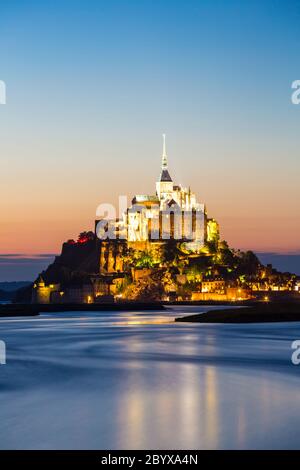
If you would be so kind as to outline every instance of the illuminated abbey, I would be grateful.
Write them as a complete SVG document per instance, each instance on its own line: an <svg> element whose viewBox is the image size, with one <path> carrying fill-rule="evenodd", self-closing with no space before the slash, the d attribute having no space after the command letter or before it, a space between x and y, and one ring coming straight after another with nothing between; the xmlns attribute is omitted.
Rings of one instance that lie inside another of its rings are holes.
<svg viewBox="0 0 300 470"><path fill-rule="evenodd" d="M217 236L218 232L218 225L215 220L207 218L205 204L197 202L196 195L190 190L174 183L169 173L166 149L165 135L163 133L163 146L161 170L159 178L156 184L156 195L135 195L132 201L132 205L124 213L122 219L108 222L110 229L106 232L103 227L107 227L103 220L96 221L97 234L100 239L105 240L114 239L127 240L129 247L144 249L149 248L149 243L162 242L166 240L176 240L182 243L185 250L192 252L199 253L207 241Z"/></svg>

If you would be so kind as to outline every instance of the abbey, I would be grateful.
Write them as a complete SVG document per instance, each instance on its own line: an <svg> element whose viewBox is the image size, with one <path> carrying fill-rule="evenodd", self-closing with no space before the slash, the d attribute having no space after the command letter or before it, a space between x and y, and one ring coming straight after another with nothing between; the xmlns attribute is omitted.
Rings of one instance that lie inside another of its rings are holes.
<svg viewBox="0 0 300 470"><path fill-rule="evenodd" d="M205 205L197 201L195 193L174 183L169 173L166 149L165 135L163 133L163 147L161 171L156 186L156 193L152 195L135 195L132 201L132 205L125 211L121 220L107 221L111 227L107 234L102 230L97 230L98 225L102 229L104 225L103 220L96 221L96 232L99 238L103 240L115 239L126 240L130 248L149 249L149 244L166 240L176 240L183 243L185 249L198 254L208 240L215 238L219 229L216 221L207 217ZM114 231L110 230L114 224Z"/></svg>
<svg viewBox="0 0 300 470"><path fill-rule="evenodd" d="M195 193L188 189L174 183L170 174L168 166L165 135L163 133L163 149L160 175L156 184L156 193L151 195L134 195L131 206L126 209L120 219L108 220L98 219L95 223L95 233L100 241L100 253L99 272L103 275L124 272L128 266L128 253L135 258L148 256L153 264L162 267L171 245L175 243L185 257L200 255L208 243L218 243L219 237L219 227L217 222L213 219L208 218L205 204L197 201ZM110 228L105 232L104 227Z"/></svg>

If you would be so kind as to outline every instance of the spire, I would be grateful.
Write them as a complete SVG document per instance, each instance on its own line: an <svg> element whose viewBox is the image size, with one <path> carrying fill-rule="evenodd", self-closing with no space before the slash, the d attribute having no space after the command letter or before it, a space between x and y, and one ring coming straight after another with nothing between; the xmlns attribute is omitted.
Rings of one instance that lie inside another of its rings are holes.
<svg viewBox="0 0 300 470"><path fill-rule="evenodd" d="M163 138L163 146L162 163L162 170L167 169L168 164L167 163L166 145L166 135L164 134L162 134Z"/></svg>
<svg viewBox="0 0 300 470"><path fill-rule="evenodd" d="M163 147L162 160L162 164L160 180L162 182L172 182L172 180L169 174L168 170L168 166L166 150L166 135L164 134L162 134L163 138Z"/></svg>

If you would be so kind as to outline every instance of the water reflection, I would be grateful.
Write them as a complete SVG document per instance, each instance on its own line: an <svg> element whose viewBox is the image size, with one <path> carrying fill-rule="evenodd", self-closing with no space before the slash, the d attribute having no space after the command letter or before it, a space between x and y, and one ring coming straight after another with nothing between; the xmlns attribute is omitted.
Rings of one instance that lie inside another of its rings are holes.
<svg viewBox="0 0 300 470"><path fill-rule="evenodd" d="M112 312L101 315L65 314L47 315L34 319L14 319L1 321L2 335L8 346L7 365L0 369L0 398L6 406L0 408L0 448L154 448L190 448L213 449L248 448L296 448L300 446L297 430L300 417L300 372L290 364L290 341L300 335L299 323L264 325L202 325L176 324L171 320L179 313L167 312L136 312L131 314Z"/></svg>

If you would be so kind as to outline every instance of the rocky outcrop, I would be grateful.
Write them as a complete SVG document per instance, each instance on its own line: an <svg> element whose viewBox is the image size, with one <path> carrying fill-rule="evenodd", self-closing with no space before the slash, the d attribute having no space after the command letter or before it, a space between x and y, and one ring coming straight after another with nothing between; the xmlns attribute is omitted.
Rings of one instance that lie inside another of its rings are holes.
<svg viewBox="0 0 300 470"><path fill-rule="evenodd" d="M63 244L61 255L56 257L54 261L45 271L41 273L46 284L58 283L64 286L80 284L90 279L90 275L98 273L99 269L99 253L100 251L99 242L95 237L83 242L79 242L75 243L67 242Z"/></svg>

